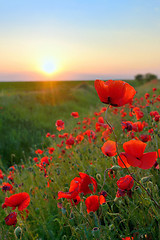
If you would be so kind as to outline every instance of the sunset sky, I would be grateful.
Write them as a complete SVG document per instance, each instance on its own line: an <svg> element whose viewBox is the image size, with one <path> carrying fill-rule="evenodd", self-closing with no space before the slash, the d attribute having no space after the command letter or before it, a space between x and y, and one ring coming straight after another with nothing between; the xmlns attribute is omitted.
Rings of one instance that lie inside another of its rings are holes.
<svg viewBox="0 0 160 240"><path fill-rule="evenodd" d="M7 0L9 1L0 0L0 81L68 80L95 80L96 78L103 79L133 79L137 73L154 73L160 77L160 0Z"/></svg>

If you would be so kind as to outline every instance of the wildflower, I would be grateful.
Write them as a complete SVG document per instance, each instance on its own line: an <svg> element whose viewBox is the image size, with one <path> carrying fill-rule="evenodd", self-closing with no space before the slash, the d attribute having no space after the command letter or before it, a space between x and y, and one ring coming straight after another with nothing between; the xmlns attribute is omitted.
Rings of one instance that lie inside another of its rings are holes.
<svg viewBox="0 0 160 240"><path fill-rule="evenodd" d="M90 213L88 212L93 212L97 211L101 203L102 205L105 201L106 203L105 197L103 195L97 196L99 195L91 195L93 196L89 196L85 201L85 204L87 208L87 212Z"/></svg>
<svg viewBox="0 0 160 240"><path fill-rule="evenodd" d="M43 154L43 151L41 149L37 149L35 152L37 154L41 154L39 155Z"/></svg>
<svg viewBox="0 0 160 240"><path fill-rule="evenodd" d="M77 177L75 178L71 181L70 186L69 192L65 192L59 191L58 194L58 199L64 198L71 199L75 199L79 193L79 178Z"/></svg>
<svg viewBox="0 0 160 240"><path fill-rule="evenodd" d="M47 138L51 136L50 132L49 134L48 132L46 135Z"/></svg>
<svg viewBox="0 0 160 240"><path fill-rule="evenodd" d="M94 141L96 139L96 135L94 131L92 130L86 130L83 134L83 135L87 135L88 136L88 140L90 144L91 143L93 138Z"/></svg>
<svg viewBox="0 0 160 240"><path fill-rule="evenodd" d="M145 93L145 99L148 99L150 95L148 94L150 93Z"/></svg>
<svg viewBox="0 0 160 240"><path fill-rule="evenodd" d="M78 112L72 112L71 115L72 116L75 118L78 118L79 116Z"/></svg>
<svg viewBox="0 0 160 240"><path fill-rule="evenodd" d="M104 155L111 157L111 156L115 156L117 154L116 149L116 142L109 140L108 141L104 143L101 149Z"/></svg>
<svg viewBox="0 0 160 240"><path fill-rule="evenodd" d="M63 198L71 199L75 199L79 193L83 193L84 195L95 192L97 188L97 184L96 180L92 177L84 173L81 172L79 173L80 177L76 177L71 181L70 186L69 192L61 192L63 191L58 192L58 199ZM93 190L90 189L89 185L91 185L93 186Z"/></svg>
<svg viewBox="0 0 160 240"><path fill-rule="evenodd" d="M139 137L142 142L146 142L151 141L151 136L146 134L141 134L143 135L139 135L141 136Z"/></svg>
<svg viewBox="0 0 160 240"><path fill-rule="evenodd" d="M56 125L58 131L64 130L64 121L60 120L57 120L55 125Z"/></svg>
<svg viewBox="0 0 160 240"><path fill-rule="evenodd" d="M122 238L122 240L133 240L135 238L131 237L124 237L126 238Z"/></svg>
<svg viewBox="0 0 160 240"><path fill-rule="evenodd" d="M145 149L147 145L148 144L141 142L143 141L137 140L131 140L129 141L124 143L123 146L125 153L121 153L126 157L126 159L129 165L136 167L138 167L144 169L148 169L152 167L156 161L157 157L157 153L156 152L152 152L144 153Z"/></svg>
<svg viewBox="0 0 160 240"><path fill-rule="evenodd" d="M121 177L117 182L118 189L117 192L116 197L120 197L125 195L127 192L127 195L131 196L131 188L132 188L134 184L134 180L133 179L130 175L126 175L125 177Z"/></svg>
<svg viewBox="0 0 160 240"><path fill-rule="evenodd" d="M13 210L17 207L18 207L18 210L21 211L28 207L28 206L30 202L30 197L28 193L24 192L16 194L15 194L9 197L10 198L5 198L5 202L2 204L2 208L12 207L12 211Z"/></svg>
<svg viewBox="0 0 160 240"><path fill-rule="evenodd" d="M10 213L6 218L5 216L5 221L6 225L10 225L8 226L14 225L15 226L17 222L17 213L15 212Z"/></svg>
<svg viewBox="0 0 160 240"><path fill-rule="evenodd" d="M67 149L71 148L75 141L75 138L70 134L69 138L67 139L65 143L66 143L66 147Z"/></svg>
<svg viewBox="0 0 160 240"><path fill-rule="evenodd" d="M4 178L2 170L0 168L0 179L3 179Z"/></svg>
<svg viewBox="0 0 160 240"><path fill-rule="evenodd" d="M84 194L85 195L91 193L96 192L97 187L97 183L95 179L94 178L90 176L85 173L80 172L79 174L80 176L80 178L79 182L80 180L79 192ZM92 191L89 187L89 184L92 184L93 185L93 189Z"/></svg>
<svg viewBox="0 0 160 240"><path fill-rule="evenodd" d="M52 147L48 148L49 155L50 154L52 154L55 150L55 148Z"/></svg>
<svg viewBox="0 0 160 240"><path fill-rule="evenodd" d="M105 82L100 80L96 80L95 83L95 88L101 101L101 102L112 105L113 106L119 107L131 102L133 98L136 93L135 89L127 83L123 81L118 80L118 81L109 80Z"/></svg>
<svg viewBox="0 0 160 240"><path fill-rule="evenodd" d="M1 187L3 192L10 191L13 189L13 186L9 183L4 182L4 184L3 182Z"/></svg>
<svg viewBox="0 0 160 240"><path fill-rule="evenodd" d="M41 158L41 165L45 166L46 164L49 165L49 159L46 155L45 157Z"/></svg>
<svg viewBox="0 0 160 240"><path fill-rule="evenodd" d="M33 160L34 162L38 162L38 158L36 157L34 157Z"/></svg>

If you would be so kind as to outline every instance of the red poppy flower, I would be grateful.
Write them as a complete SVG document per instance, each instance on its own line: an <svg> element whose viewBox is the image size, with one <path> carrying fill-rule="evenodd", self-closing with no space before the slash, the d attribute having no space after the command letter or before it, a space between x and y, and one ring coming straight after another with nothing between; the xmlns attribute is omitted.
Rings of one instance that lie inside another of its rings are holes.
<svg viewBox="0 0 160 240"><path fill-rule="evenodd" d="M157 152L152 152L144 153L145 149L147 144L142 142L143 141L137 140L131 140L123 144L123 147L125 151L126 152L122 154L127 158L128 165L129 163L131 166L138 167L144 169L148 169L152 167L156 161L157 157Z"/></svg>
<svg viewBox="0 0 160 240"><path fill-rule="evenodd" d="M17 213L15 212L10 213L6 218L5 216L5 221L6 225L10 225L8 226L14 225L15 226L17 222Z"/></svg>
<svg viewBox="0 0 160 240"><path fill-rule="evenodd" d="M117 154L116 149L116 142L109 140L108 141L104 143L101 149L104 155L111 157L111 156L115 156Z"/></svg>
<svg viewBox="0 0 160 240"><path fill-rule="evenodd" d="M99 196L95 195L91 195L93 196L89 196L85 201L85 204L87 208L87 212L90 213L88 212L93 212L97 211L101 203L102 205L105 201L106 203L105 197L102 195Z"/></svg>
<svg viewBox="0 0 160 240"><path fill-rule="evenodd" d="M1 184L3 185L1 186L2 190L2 191L6 192L7 191L11 191L13 188L14 187L10 184L5 182Z"/></svg>
<svg viewBox="0 0 160 240"><path fill-rule="evenodd" d="M47 138L51 136L50 132L49 134L48 132L46 135Z"/></svg>
<svg viewBox="0 0 160 240"><path fill-rule="evenodd" d="M122 123L121 123L123 131L126 130L127 130L127 132L131 131L132 129L132 124L134 124L130 121L122 121Z"/></svg>
<svg viewBox="0 0 160 240"><path fill-rule="evenodd" d="M148 99L150 95L148 94L150 93L145 93L145 99Z"/></svg>
<svg viewBox="0 0 160 240"><path fill-rule="evenodd" d="M43 154L43 151L40 149L38 149L34 152L37 154Z"/></svg>
<svg viewBox="0 0 160 240"><path fill-rule="evenodd" d="M139 109L141 108L136 107L134 108L133 109L132 113L136 115L137 120L141 119L144 115L144 113Z"/></svg>
<svg viewBox="0 0 160 240"><path fill-rule="evenodd" d="M48 156L44 156L46 157L41 158L41 164L43 165L47 165L45 164L49 165L49 160Z"/></svg>
<svg viewBox="0 0 160 240"><path fill-rule="evenodd" d="M72 112L71 115L72 116L75 118L78 118L79 116L78 112Z"/></svg>
<svg viewBox="0 0 160 240"><path fill-rule="evenodd" d="M66 143L66 147L67 149L72 147L73 144L74 146L75 139L71 134L68 139L67 139L65 143Z"/></svg>
<svg viewBox="0 0 160 240"><path fill-rule="evenodd" d="M38 158L36 157L34 157L33 160L34 162L38 162Z"/></svg>
<svg viewBox="0 0 160 240"><path fill-rule="evenodd" d="M71 205L73 206L78 205L81 200L80 196L78 195L73 199L71 201Z"/></svg>
<svg viewBox="0 0 160 240"><path fill-rule="evenodd" d="M2 170L0 168L0 179L3 179L4 178Z"/></svg>
<svg viewBox="0 0 160 240"><path fill-rule="evenodd" d="M96 139L96 135L94 131L92 130L86 130L83 134L83 135L87 135L88 136L88 140L90 144L91 143L93 138L94 141Z"/></svg>
<svg viewBox="0 0 160 240"><path fill-rule="evenodd" d="M142 142L146 142L151 141L151 136L150 135L142 134L143 135L139 135L141 136L139 137Z"/></svg>
<svg viewBox="0 0 160 240"><path fill-rule="evenodd" d="M126 175L125 177L121 177L117 182L117 185L119 189L127 191L132 189L130 188L132 188L134 184L134 180L133 179L130 175Z"/></svg>
<svg viewBox="0 0 160 240"><path fill-rule="evenodd" d="M95 88L101 101L101 102L115 106L119 107L131 102L133 98L136 93L135 89L127 83L123 81L117 81L109 80L105 82L100 80L96 80L95 83Z"/></svg>
<svg viewBox="0 0 160 240"><path fill-rule="evenodd" d="M80 134L78 135L77 135L75 139L76 141L76 143L80 143L84 138L85 137L81 134Z"/></svg>
<svg viewBox="0 0 160 240"><path fill-rule="evenodd" d="M17 207L18 207L18 210L21 211L28 207L28 206L30 202L30 197L28 193L24 192L16 194L15 194L9 197L10 198L5 198L5 202L2 204L2 208L11 207L12 207L12 211L13 210Z"/></svg>
<svg viewBox="0 0 160 240"><path fill-rule="evenodd" d="M63 191L58 192L58 199L63 198L71 199L75 199L79 193L83 193L85 195L89 193L91 193L95 192L97 188L97 184L96 180L92 177L84 173L79 172L80 177L79 177L74 178L72 181L71 180L69 192L61 192ZM92 190L90 189L90 185L92 185Z"/></svg>
<svg viewBox="0 0 160 240"><path fill-rule="evenodd" d="M52 154L55 150L55 148L52 147L48 148L49 155L50 154Z"/></svg>
<svg viewBox="0 0 160 240"><path fill-rule="evenodd" d="M127 158L124 153L120 153L120 155L119 155L117 160L118 160L119 167L120 165L122 168L126 168L127 166L127 168L131 166L128 162L127 159Z"/></svg>
<svg viewBox="0 0 160 240"><path fill-rule="evenodd" d="M90 176L85 173L80 172L79 175L80 175L80 179L79 182L80 180L79 192L84 194L85 195L91 193L96 192L97 187L97 183L95 179L94 178ZM93 187L93 189L90 189L90 185L94 186Z"/></svg>
<svg viewBox="0 0 160 240"><path fill-rule="evenodd" d="M58 199L64 198L71 199L75 199L79 193L79 186L80 182L79 181L79 177L74 178L72 181L71 180L69 192L65 192L61 191L58 192Z"/></svg>
<svg viewBox="0 0 160 240"><path fill-rule="evenodd" d="M64 121L60 120L57 120L55 125L56 125L58 131L64 130Z"/></svg>
<svg viewBox="0 0 160 240"><path fill-rule="evenodd" d="M122 240L133 240L135 238L131 237L124 237L126 238L122 238Z"/></svg>
<svg viewBox="0 0 160 240"><path fill-rule="evenodd" d="M142 122L139 121L134 123L133 122L132 127L133 131L137 132L141 132L142 131L144 126Z"/></svg>

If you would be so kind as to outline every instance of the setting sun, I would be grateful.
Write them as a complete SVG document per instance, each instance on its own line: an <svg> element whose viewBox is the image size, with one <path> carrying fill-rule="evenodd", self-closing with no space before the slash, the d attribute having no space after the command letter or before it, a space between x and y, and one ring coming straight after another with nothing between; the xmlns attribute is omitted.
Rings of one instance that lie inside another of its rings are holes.
<svg viewBox="0 0 160 240"><path fill-rule="evenodd" d="M56 66L52 63L54 62L45 62L42 67L43 72L48 73L46 74L51 74L55 72L56 70Z"/></svg>

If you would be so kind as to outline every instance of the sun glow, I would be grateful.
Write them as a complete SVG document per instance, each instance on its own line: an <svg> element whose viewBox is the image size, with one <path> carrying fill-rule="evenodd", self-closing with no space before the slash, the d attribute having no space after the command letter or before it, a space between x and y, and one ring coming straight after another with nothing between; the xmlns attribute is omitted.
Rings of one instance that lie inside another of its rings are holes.
<svg viewBox="0 0 160 240"><path fill-rule="evenodd" d="M54 63L50 61L46 61L42 66L42 71L47 74L53 74L57 69L56 70L56 65Z"/></svg>

